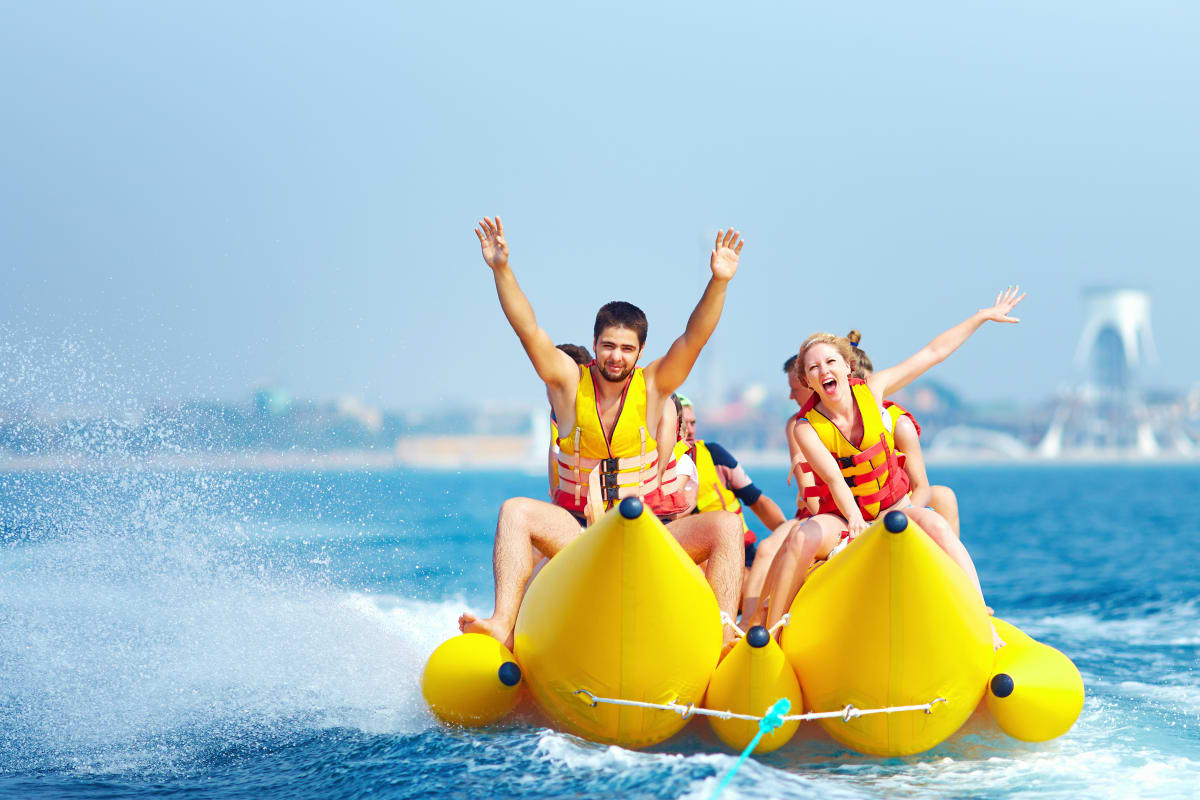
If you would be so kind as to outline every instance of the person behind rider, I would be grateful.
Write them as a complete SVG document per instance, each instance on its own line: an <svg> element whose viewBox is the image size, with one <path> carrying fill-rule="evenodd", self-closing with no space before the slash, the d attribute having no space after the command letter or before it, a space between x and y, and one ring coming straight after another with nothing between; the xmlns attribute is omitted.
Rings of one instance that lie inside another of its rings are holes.
<svg viewBox="0 0 1200 800"><path fill-rule="evenodd" d="M801 416L800 412L788 418L785 424L785 440L788 444L791 468L787 482L797 481L797 509L793 517L773 528L768 536L756 544L756 551L743 583L742 610L747 616L758 606L762 589L769 569L779 549L793 529L799 526L802 521L812 516L818 506L815 499L804 499L804 489L814 485L811 475L801 469L802 456L792 434L792 428ZM782 364L789 386L789 396L802 410L806 401L813 395L794 370L798 355L793 354Z"/></svg>
<svg viewBox="0 0 1200 800"><path fill-rule="evenodd" d="M677 457L690 456L696 465L699 485L695 513L725 510L738 514L742 522L745 545L745 565L748 569L755 559L757 537L745 522L743 506L749 507L769 531L773 530L786 522L782 511L775 502L761 491L731 453L718 443L696 439L696 416L692 402L682 395L678 395L681 406L681 439L674 449Z"/></svg>
<svg viewBox="0 0 1200 800"><path fill-rule="evenodd" d="M818 400L791 430L817 484L805 494L818 500L818 513L790 532L771 565L762 598L748 623L772 626L786 612L815 560L827 556L843 537L852 540L866 529L869 520L898 509L911 518L963 569L982 596L978 575L968 553L942 517L928 508L914 506L908 494L909 481L896 456L889 415L880 404L886 396L903 388L956 350L986 321L1018 323L1009 313L1025 296L1011 287L998 295L994 304L943 333L901 364L875 372L865 381L851 380L856 360L847 339L824 333L811 335L800 348L796 365L799 375ZM1004 645L993 630L995 647Z"/></svg>
<svg viewBox="0 0 1200 800"><path fill-rule="evenodd" d="M885 400L882 405L892 418L896 448L904 456L902 464L910 479L912 503L917 506L927 506L939 514L950 524L955 536L961 538L957 497L953 489L944 485L931 485L925 467L920 440L921 429L915 418L909 410L890 400ZM861 334L858 330L851 330L846 337L852 347L857 363L854 376L862 380L870 376L875 369L868 355L860 348Z"/></svg>
<svg viewBox="0 0 1200 800"><path fill-rule="evenodd" d="M660 474L656 433L669 395L685 380L721 316L728 282L736 273L743 242L733 229L719 232L710 259L711 277L682 334L663 355L643 368L638 366L648 334L645 315L634 305L616 300L599 309L594 327L593 362L580 366L558 349L540 325L508 262L508 248L500 218L482 220L475 232L486 264L491 268L500 305L549 395L559 428L559 484L553 504L529 498L511 498L502 504L496 528L493 557L495 600L492 617L479 618L467 611L459 619L460 631L483 633L509 645L526 582L534 566L534 548L551 558L579 534L589 515L600 514L626 497L638 497L656 514L674 514L685 506L675 475ZM706 562L705 574L721 610L733 617L740 592L743 552L740 520L729 512L683 517L667 523L667 529L696 563Z"/></svg>

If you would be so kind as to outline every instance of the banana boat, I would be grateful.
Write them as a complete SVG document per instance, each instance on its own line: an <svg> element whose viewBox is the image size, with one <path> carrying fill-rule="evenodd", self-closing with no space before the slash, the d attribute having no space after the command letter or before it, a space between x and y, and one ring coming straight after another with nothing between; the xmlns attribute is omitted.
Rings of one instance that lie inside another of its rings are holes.
<svg viewBox="0 0 1200 800"><path fill-rule="evenodd" d="M778 639L760 626L751 630L720 660L723 620L703 574L656 517L636 497L623 500L548 562L529 585L516 621L513 652L477 633L453 637L433 652L422 676L422 689L433 713L447 724L478 726L504 719L524 689L556 728L597 742L637 748L660 743L679 731L693 714L707 715L719 740L735 750L746 746L758 729L756 722L776 700L787 697L796 713L758 744L759 753L786 745L801 721L816 720L838 743L867 755L900 756L923 752L946 740L983 703L1004 732L1023 741L1043 741L1066 733L1082 711L1083 681L1070 659L999 619L993 622L1007 645L993 651L991 618L964 573L904 514L894 511L877 521L838 555L814 569L796 597Z"/></svg>

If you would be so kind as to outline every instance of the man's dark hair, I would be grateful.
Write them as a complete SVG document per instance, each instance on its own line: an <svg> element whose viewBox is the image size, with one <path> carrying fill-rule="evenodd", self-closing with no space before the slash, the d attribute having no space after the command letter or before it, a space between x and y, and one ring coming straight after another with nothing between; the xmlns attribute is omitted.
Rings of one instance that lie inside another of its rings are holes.
<svg viewBox="0 0 1200 800"><path fill-rule="evenodd" d="M579 345L565 343L556 345L557 349L561 350L573 359L578 365L586 365L592 361L592 357L587 348Z"/></svg>
<svg viewBox="0 0 1200 800"><path fill-rule="evenodd" d="M631 330L637 335L640 347L644 347L648 330L648 324L644 313L637 307L628 302L620 301L614 301L603 305L597 313L594 329L594 340L598 339L602 331L609 327L619 327Z"/></svg>
<svg viewBox="0 0 1200 800"><path fill-rule="evenodd" d="M783 372L791 374L798 358L798 353L789 357L783 364Z"/></svg>

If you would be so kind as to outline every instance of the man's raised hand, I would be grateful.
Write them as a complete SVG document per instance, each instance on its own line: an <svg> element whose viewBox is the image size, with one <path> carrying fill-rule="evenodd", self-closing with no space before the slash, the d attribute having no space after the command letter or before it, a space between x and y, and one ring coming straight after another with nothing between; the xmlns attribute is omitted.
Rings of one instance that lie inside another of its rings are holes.
<svg viewBox="0 0 1200 800"><path fill-rule="evenodd" d="M475 229L475 233L480 242L483 258L490 268L494 270L501 269L508 265L508 248L504 236L504 229L500 219L497 215L492 221L485 217Z"/></svg>
<svg viewBox="0 0 1200 800"><path fill-rule="evenodd" d="M729 281L737 271L740 253L745 240L740 240L740 234L731 228L727 231L718 231L714 248L710 256L710 267L715 279Z"/></svg>

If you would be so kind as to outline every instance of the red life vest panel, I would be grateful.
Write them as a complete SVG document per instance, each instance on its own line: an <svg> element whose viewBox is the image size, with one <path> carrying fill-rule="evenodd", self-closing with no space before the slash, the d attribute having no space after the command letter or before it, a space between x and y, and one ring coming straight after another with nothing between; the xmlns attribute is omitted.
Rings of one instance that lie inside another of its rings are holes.
<svg viewBox="0 0 1200 800"><path fill-rule="evenodd" d="M889 400L885 400L882 405L885 410L890 414L893 422L892 428L894 433L895 427L895 422L902 416L907 416L912 423L919 438L921 434L921 428L914 415L907 409L897 403Z"/></svg>
<svg viewBox="0 0 1200 800"><path fill-rule="evenodd" d="M890 416L885 420L884 413L864 381L851 378L850 385L856 405L863 422L863 438L859 444L850 443L837 427L816 409L818 399L814 394L800 412L834 458L865 519L869 521L902 498L909 491L910 482L900 463L895 447ZM812 473L817 485L804 489L804 497L815 497L818 501L818 513L841 513L834 501L830 488L808 463L801 463L803 471Z"/></svg>

